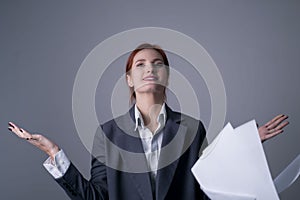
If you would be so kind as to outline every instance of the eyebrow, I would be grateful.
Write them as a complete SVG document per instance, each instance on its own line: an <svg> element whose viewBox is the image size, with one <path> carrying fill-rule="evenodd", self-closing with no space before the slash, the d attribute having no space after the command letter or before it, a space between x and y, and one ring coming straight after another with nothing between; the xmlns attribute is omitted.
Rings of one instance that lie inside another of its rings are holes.
<svg viewBox="0 0 300 200"><path fill-rule="evenodd" d="M157 61L162 61L162 62L164 61L160 58L156 58L150 62L153 63ZM147 59L140 59L134 62L136 63L140 61L145 61Z"/></svg>

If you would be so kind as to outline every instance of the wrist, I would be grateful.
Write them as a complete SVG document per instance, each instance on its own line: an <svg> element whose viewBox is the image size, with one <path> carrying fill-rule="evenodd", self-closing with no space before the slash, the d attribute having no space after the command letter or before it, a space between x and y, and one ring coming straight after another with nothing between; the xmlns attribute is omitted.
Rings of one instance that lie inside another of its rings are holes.
<svg viewBox="0 0 300 200"><path fill-rule="evenodd" d="M55 144L52 148L51 147L48 153L48 154L51 158L53 161L55 156L60 150L59 147L56 145Z"/></svg>

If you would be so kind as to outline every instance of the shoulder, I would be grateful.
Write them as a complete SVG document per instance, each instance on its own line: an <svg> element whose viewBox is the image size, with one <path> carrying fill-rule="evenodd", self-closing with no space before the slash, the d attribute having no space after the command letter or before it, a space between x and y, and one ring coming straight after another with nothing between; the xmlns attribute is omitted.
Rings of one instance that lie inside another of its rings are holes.
<svg viewBox="0 0 300 200"><path fill-rule="evenodd" d="M134 106L132 106L127 112L121 115L107 121L100 125L102 128L109 127L115 127L122 126L120 127L131 125L134 123Z"/></svg>
<svg viewBox="0 0 300 200"><path fill-rule="evenodd" d="M115 118L109 120L100 125L102 128L106 128L111 127L111 128L121 126L121 127L125 125L132 124L134 123L133 119L130 116L129 112L128 112L124 114Z"/></svg>
<svg viewBox="0 0 300 200"><path fill-rule="evenodd" d="M198 155L200 150L201 150L202 153L201 146L203 149L207 146L206 135L206 131L202 121L191 116L183 113L171 110L170 115L171 113L171 121L175 119L176 123L180 125L181 126L185 127L185 135L188 140L192 139L193 141L188 142L190 145L191 143L190 148L193 153Z"/></svg>
<svg viewBox="0 0 300 200"><path fill-rule="evenodd" d="M174 121L179 124L187 127L190 129L198 129L205 131L204 125L203 125L202 121L191 116L187 114L172 110L170 107L166 107L167 113L167 119L170 120Z"/></svg>

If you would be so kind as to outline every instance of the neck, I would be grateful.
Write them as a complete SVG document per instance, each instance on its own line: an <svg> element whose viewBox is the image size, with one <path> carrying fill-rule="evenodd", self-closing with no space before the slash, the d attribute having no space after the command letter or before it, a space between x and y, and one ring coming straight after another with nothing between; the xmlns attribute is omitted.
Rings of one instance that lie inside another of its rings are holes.
<svg viewBox="0 0 300 200"><path fill-rule="evenodd" d="M136 97L136 105L142 115L144 122L146 126L150 125L150 126L157 123L157 118L161 109L162 105L164 102L164 101L161 95L157 96L152 93L148 94L144 94L138 95Z"/></svg>

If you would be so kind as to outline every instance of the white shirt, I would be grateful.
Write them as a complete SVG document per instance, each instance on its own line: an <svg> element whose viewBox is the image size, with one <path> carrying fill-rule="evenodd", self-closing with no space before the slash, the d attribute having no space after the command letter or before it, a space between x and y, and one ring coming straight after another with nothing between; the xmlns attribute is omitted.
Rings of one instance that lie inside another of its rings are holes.
<svg viewBox="0 0 300 200"><path fill-rule="evenodd" d="M53 160L49 157L43 164L43 165L52 176L56 179L61 178L65 173L69 167L70 166L70 162L66 155L65 154L62 149L60 151L56 153Z"/></svg>
<svg viewBox="0 0 300 200"><path fill-rule="evenodd" d="M162 143L163 137L163 131L162 131L165 125L166 121L166 117L165 102L162 106L161 110L156 120L157 120L158 126L154 132L152 133L149 128L145 127L143 119L141 114L138 109L136 105L135 106L135 121L136 123L135 130L138 130L142 143L146 159L148 164L149 170L151 173L151 179L152 191L154 195L155 193L156 175L157 173L158 163L161 150Z"/></svg>
<svg viewBox="0 0 300 200"><path fill-rule="evenodd" d="M141 114L135 104L135 130L138 130L140 135L143 147L148 164L149 168L149 171L151 171L151 178L152 184L155 184L155 180L161 148L163 136L163 129L165 125L167 116L166 115L165 103L164 103L159 114L157 118L158 126L156 130L152 133L148 128L144 126L144 122ZM70 161L62 150L61 150L55 154L53 162L50 157L42 164L50 174L56 179L61 178L66 172L70 165Z"/></svg>
<svg viewBox="0 0 300 200"><path fill-rule="evenodd" d="M143 119L141 114L138 109L136 105L135 106L135 121L136 123L135 130L138 130L142 143L145 155L148 163L149 169L150 170L153 177L153 179L156 175L158 164L159 157L161 149L163 134L162 129L164 128L166 120L166 115L165 104L163 104L160 112L156 120L157 120L158 126L154 132L152 133L149 128L145 127Z"/></svg>

